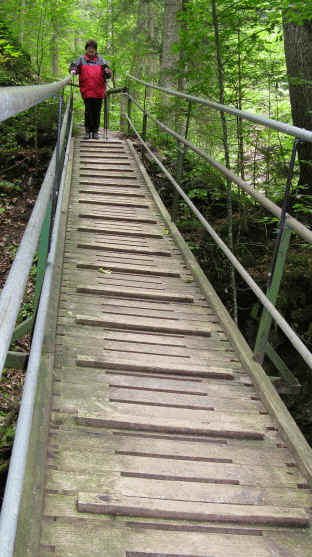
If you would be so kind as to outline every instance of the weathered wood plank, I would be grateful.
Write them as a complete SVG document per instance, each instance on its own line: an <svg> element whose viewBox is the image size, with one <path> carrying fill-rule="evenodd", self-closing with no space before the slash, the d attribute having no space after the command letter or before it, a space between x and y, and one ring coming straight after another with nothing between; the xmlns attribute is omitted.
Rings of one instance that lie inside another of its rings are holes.
<svg viewBox="0 0 312 557"><path fill-rule="evenodd" d="M90 325L100 327L106 327L133 330L142 330L154 332L175 333L196 335L208 337L215 328L215 325L209 324L202 326L199 325L194 322L180 321L167 319L165 320L160 320L153 318L142 318L138 316L133 317L121 315L108 315L104 317L100 315L89 316L81 315L77 315L76 320L77 323Z"/></svg>
<svg viewBox="0 0 312 557"><path fill-rule="evenodd" d="M155 218L148 216L140 216L133 213L126 214L114 212L115 213L109 212L98 211L95 209L94 211L88 210L82 211L78 214L80 218L97 219L104 221L115 221L134 222L141 223L154 224L158 222Z"/></svg>
<svg viewBox="0 0 312 557"><path fill-rule="evenodd" d="M214 366L210 367L187 363L171 363L170 358L150 355L147 361L146 355L138 354L123 356L108 352L102 355L93 356L89 355L78 355L77 360L77 365L88 367L98 367L106 369L133 370L157 373L197 376L198 377L211 377L229 380L233 380L233 372L230 368Z"/></svg>
<svg viewBox="0 0 312 557"><path fill-rule="evenodd" d="M129 199L125 200L122 195L117 195L101 199L90 197L82 197L79 199L79 203L82 203L96 205L128 207L132 207L143 208L149 207L149 204L146 202L135 200L133 201Z"/></svg>
<svg viewBox="0 0 312 557"><path fill-rule="evenodd" d="M96 222L90 222L90 224L82 224L78 226L78 230L84 232L91 232L95 234L111 235L115 235L131 237L148 238L162 238L162 234L155 230L149 230L141 228L136 230L130 227L127 229L121 225L116 223L116 226L112 225L102 225ZM116 227L118 228L116 232Z"/></svg>
<svg viewBox="0 0 312 557"><path fill-rule="evenodd" d="M214 420L210 419L203 423L198 420L193 423L174 420L169 421L165 419L154 417L148 420L148 417L122 414L111 411L110 413L101 412L85 412L78 409L77 423L81 425L90 425L96 427L112 428L130 430L139 430L143 431L184 434L193 434L211 436L223 438L250 439L263 439L264 435L263 431L252 424L247 428L240 423L230 422L222 423L220 417Z"/></svg>
<svg viewBox="0 0 312 557"><path fill-rule="evenodd" d="M77 268L86 269L93 269L97 270L102 269L106 269L114 271L139 274L146 275L165 276L176 277L180 277L180 272L174 269L162 268L157 267L157 268L146 267L137 265L123 265L115 263L105 262L105 259L102 264L89 262L91 263L77 262Z"/></svg>
<svg viewBox="0 0 312 557"><path fill-rule="evenodd" d="M96 295L113 296L119 295L120 297L135 298L170 301L174 302L193 303L194 299L192 295L186 294L180 294L176 292L163 292L155 290L147 290L141 289L136 290L129 288L115 288L109 285L97 286L96 285L88 287L83 285L77 285L77 292Z"/></svg>
<svg viewBox="0 0 312 557"><path fill-rule="evenodd" d="M193 503L184 501L182 505L174 501L158 501L136 497L127 498L114 494L104 495L80 492L78 496L78 511L83 512L90 512L102 514L122 515L187 520L222 522L237 522L245 524L268 524L276 526L299 527L309 527L309 517L304 509L282 508L277 507L246 505L222 505L197 502Z"/></svg>
<svg viewBox="0 0 312 557"><path fill-rule="evenodd" d="M131 247L121 243L121 241L119 245L113 245L109 243L102 242L96 238L93 243L89 242L85 242L79 241L77 245L80 248L90 249L94 250L103 251L108 251L112 252L115 251L123 253L132 253L136 255L153 255L160 256L171 257L171 253L168 249L162 248L151 248L137 247L133 246Z"/></svg>

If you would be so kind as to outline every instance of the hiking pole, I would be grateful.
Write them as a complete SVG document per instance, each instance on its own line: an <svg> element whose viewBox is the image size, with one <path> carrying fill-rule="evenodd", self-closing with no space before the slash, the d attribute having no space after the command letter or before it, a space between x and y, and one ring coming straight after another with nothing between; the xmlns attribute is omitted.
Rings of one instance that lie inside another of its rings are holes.
<svg viewBox="0 0 312 557"><path fill-rule="evenodd" d="M104 100L104 140L108 141L108 109L107 98L105 95Z"/></svg>

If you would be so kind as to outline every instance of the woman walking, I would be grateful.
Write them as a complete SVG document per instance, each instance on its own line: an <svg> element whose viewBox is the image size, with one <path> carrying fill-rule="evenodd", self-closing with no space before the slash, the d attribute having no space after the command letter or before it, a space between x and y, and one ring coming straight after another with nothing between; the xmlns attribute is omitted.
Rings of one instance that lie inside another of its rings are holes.
<svg viewBox="0 0 312 557"><path fill-rule="evenodd" d="M99 139L98 130L99 132L101 109L106 90L106 80L110 78L112 74L112 70L110 69L108 64L102 57L97 54L97 42L93 40L88 40L85 46L85 54L72 62L69 71L72 74L79 74L79 85L82 97L85 104L85 134L84 139Z"/></svg>

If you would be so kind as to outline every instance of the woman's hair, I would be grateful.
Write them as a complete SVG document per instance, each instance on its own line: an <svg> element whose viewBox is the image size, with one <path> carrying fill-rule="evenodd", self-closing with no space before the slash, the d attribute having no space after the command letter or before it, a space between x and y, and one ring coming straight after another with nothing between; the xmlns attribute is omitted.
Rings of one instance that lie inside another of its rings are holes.
<svg viewBox="0 0 312 557"><path fill-rule="evenodd" d="M94 40L89 40L86 42L85 49L88 49L86 48L91 47L95 49L97 52L97 42Z"/></svg>

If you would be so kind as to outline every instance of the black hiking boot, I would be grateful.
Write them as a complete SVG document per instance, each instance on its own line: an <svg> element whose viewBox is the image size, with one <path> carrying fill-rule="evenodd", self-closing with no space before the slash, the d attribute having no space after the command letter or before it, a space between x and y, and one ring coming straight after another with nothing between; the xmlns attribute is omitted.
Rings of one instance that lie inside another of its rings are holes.
<svg viewBox="0 0 312 557"><path fill-rule="evenodd" d="M93 132L93 139L98 140L99 138L99 136L98 131L94 131L96 132Z"/></svg>

